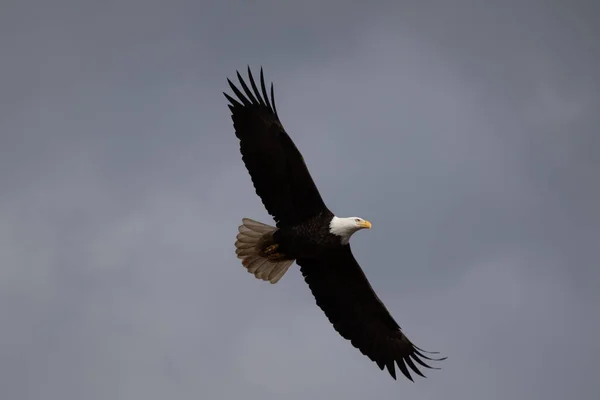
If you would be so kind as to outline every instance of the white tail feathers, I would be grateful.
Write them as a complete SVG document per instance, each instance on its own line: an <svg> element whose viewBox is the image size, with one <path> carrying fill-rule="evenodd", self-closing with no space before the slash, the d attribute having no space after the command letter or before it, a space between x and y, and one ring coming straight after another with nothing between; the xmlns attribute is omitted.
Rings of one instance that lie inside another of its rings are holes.
<svg viewBox="0 0 600 400"><path fill-rule="evenodd" d="M242 219L243 224L238 227L237 239L235 243L237 257L242 260L242 265L257 278L274 284L280 280L295 260L289 260L271 261L261 254L261 250L273 243L273 234L278 228L247 218Z"/></svg>

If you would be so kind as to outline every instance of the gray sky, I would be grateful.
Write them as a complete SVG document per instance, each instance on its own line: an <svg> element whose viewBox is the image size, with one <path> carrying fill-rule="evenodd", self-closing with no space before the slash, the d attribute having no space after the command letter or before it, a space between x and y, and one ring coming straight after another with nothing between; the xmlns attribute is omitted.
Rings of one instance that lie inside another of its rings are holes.
<svg viewBox="0 0 600 400"><path fill-rule="evenodd" d="M0 327L0 398L9 400L232 399L363 399L367 396L419 399L596 399L600 394L598 375L600 199L600 113L600 23L593 2L462 1L300 2L104 1L3 1L0 17ZM359 215L372 221L375 229L353 236L353 250L374 287L404 330L418 346L448 355L441 371L429 371L427 379L394 381L333 331L295 267L275 286L259 281L246 272L234 255L235 233L242 216L270 222L243 166L225 100L226 79L247 66L264 67L267 80L275 82L277 104L283 122L303 154L328 205L339 215Z"/></svg>

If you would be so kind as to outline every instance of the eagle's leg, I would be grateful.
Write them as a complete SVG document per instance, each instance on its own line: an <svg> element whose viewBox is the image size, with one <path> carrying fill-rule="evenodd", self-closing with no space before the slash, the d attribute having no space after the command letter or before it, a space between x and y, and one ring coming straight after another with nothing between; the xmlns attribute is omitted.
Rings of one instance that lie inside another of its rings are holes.
<svg viewBox="0 0 600 400"><path fill-rule="evenodd" d="M275 253L279 246L278 244L272 244L264 248L264 250L263 250L266 255L269 255Z"/></svg>
<svg viewBox="0 0 600 400"><path fill-rule="evenodd" d="M279 248L279 244L275 243L276 244L272 244L265 247L262 252L266 258L270 261L280 261L285 260L288 258L282 253L277 251Z"/></svg>

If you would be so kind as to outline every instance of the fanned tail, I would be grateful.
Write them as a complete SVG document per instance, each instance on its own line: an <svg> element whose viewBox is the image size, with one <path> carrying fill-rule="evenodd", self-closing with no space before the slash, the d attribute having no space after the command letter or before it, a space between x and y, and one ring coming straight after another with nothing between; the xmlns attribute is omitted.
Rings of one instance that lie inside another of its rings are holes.
<svg viewBox="0 0 600 400"><path fill-rule="evenodd" d="M242 218L242 224L238 228L237 239L235 243L237 257L242 260L242 265L257 278L275 284L282 278L294 261L293 259L283 259L277 256L276 250L270 250L274 247L273 234L278 228L247 218Z"/></svg>

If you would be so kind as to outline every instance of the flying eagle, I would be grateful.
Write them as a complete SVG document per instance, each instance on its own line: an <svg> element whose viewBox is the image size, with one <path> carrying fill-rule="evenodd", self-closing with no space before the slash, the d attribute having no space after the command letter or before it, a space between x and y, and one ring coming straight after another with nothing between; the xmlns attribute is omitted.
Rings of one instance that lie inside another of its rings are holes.
<svg viewBox="0 0 600 400"><path fill-rule="evenodd" d="M372 228L370 221L357 217L339 217L333 214L325 204L309 172L301 154L279 120L274 98L273 83L270 87L270 100L265 85L262 67L260 71L260 92L248 66L248 75L252 91L237 71L237 76L245 95L227 78L228 83L238 100L223 92L229 103L235 134L240 142L240 151L256 192L277 225L272 226L247 218L242 219L235 244L237 256L245 268L257 278L274 284L279 281L292 264L296 262L317 303L337 332L382 369L386 368L392 377L396 379L395 363L406 377L412 381L409 369L423 377L416 364L433 369L421 359L440 361L446 358L431 358L423 353L438 354L425 351L414 345L403 332L374 291L351 251L349 240L357 230Z"/></svg>

